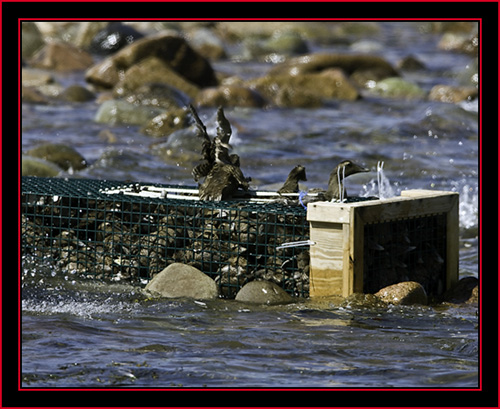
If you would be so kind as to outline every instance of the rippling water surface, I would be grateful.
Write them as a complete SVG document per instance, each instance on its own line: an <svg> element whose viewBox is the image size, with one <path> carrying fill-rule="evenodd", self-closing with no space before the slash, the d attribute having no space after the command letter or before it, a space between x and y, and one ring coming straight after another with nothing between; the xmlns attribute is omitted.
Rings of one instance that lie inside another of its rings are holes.
<svg viewBox="0 0 500 409"><path fill-rule="evenodd" d="M50 264L23 259L22 280L22 385L26 387L102 387L106 386L159 387L474 387L478 386L478 326L477 307L393 307L382 309L302 300L287 306L257 307L226 300L205 303L191 300L149 300L138 288L125 283L99 283L64 274ZM346 182L349 193L357 195L376 194L376 163L384 160L384 170L396 194L405 189L436 189L460 192L460 276L478 276L478 106L386 99L367 95L363 100L353 102L333 101L318 109L226 109L226 114L234 129L232 144L246 176L252 176L254 187L269 188L281 183L294 165L301 164L307 168L307 187L325 187L332 168L343 158L352 158L372 169L372 173L353 176ZM98 124L92 121L99 105L94 102L76 105L22 105L22 150L43 141L64 142L72 145L92 164L88 169L71 176L193 185L190 173L194 159L180 153L166 158L136 126ZM396 26L383 25L384 36L379 39L384 48L384 56L393 63L408 54L408 43L428 68L423 72L406 76L428 90L435 84L454 83L471 62L470 56L436 50L438 36L420 34L415 26L400 24ZM215 68L233 73L266 72L268 64L223 62L214 64ZM110 145L98 136L103 129L111 129L118 141ZM83 75L71 74L60 81L83 82ZM208 123L215 110L204 108L199 113Z"/></svg>

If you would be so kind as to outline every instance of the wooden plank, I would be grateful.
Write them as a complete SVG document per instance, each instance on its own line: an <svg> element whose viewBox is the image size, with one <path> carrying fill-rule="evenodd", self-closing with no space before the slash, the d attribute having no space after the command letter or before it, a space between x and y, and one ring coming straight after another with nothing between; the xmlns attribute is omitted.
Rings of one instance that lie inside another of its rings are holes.
<svg viewBox="0 0 500 409"><path fill-rule="evenodd" d="M450 209L447 214L447 228L446 235L447 239L446 248L446 290L449 289L458 282L458 272L459 263L458 259L459 249L459 197L458 194L453 198L455 199Z"/></svg>
<svg viewBox="0 0 500 409"><path fill-rule="evenodd" d="M362 217L361 212L357 211L359 209L353 209L350 226L351 230L350 250L349 273L351 276L352 284L348 294L343 296L348 296L355 292L362 293L363 291L364 269L364 229L365 221Z"/></svg>
<svg viewBox="0 0 500 409"><path fill-rule="evenodd" d="M351 204L345 203L319 202L308 203L307 210L307 221L313 221L335 223L349 223L350 207Z"/></svg>
<svg viewBox="0 0 500 409"><path fill-rule="evenodd" d="M311 222L310 239L316 244L310 247L310 297L320 296L339 295L343 295L343 257L344 233L342 224L335 223Z"/></svg>

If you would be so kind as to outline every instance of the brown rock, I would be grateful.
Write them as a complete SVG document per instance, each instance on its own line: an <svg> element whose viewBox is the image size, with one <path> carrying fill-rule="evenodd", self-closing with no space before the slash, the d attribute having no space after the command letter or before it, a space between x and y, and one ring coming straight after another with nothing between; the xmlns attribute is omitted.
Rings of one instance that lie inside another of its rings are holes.
<svg viewBox="0 0 500 409"><path fill-rule="evenodd" d="M421 284L416 282L408 281L391 285L383 288L376 293L375 296L379 297L382 301L396 305L427 304L427 296L425 291Z"/></svg>
<svg viewBox="0 0 500 409"><path fill-rule="evenodd" d="M206 88L199 93L195 99L195 104L200 106L219 107L217 106L230 107L236 106L245 107L261 107L265 105L265 99L257 92L247 87L235 84L225 85L217 87Z"/></svg>
<svg viewBox="0 0 500 409"><path fill-rule="evenodd" d="M89 82L109 88L114 86L118 81L122 73L136 64L148 58L156 58L160 60L179 76L198 87L216 86L217 82L214 71L208 61L190 47L188 43L182 38L171 34L171 32L161 32L138 40L122 49L112 56L107 58L87 71L86 78Z"/></svg>
<svg viewBox="0 0 500 409"><path fill-rule="evenodd" d="M471 303L477 301L478 293L478 286L479 282L477 278L473 277L464 277L454 286L445 292L443 297L444 301L454 303L462 303L467 302Z"/></svg>
<svg viewBox="0 0 500 409"><path fill-rule="evenodd" d="M431 90L429 95L429 99L431 100L449 103L456 103L462 101L470 100L474 99L478 97L478 91L477 87L461 86L435 85Z"/></svg>

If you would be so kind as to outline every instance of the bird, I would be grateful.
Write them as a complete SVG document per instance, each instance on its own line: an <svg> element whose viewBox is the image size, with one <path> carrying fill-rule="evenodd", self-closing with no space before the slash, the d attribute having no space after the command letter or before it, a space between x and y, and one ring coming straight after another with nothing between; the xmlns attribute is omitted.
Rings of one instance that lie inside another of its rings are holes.
<svg viewBox="0 0 500 409"><path fill-rule="evenodd" d="M299 192L299 188L298 183L300 181L307 181L305 167L300 165L296 165L290 172L285 182L281 188L277 191L280 195L284 193L295 193Z"/></svg>
<svg viewBox="0 0 500 409"><path fill-rule="evenodd" d="M216 120L217 124L217 134L213 140L209 137L205 126L199 117L192 105L188 106L195 121L198 132L204 140L202 146L202 159L201 163L194 167L192 173L194 179L197 183L201 178L205 178L202 183L199 183L199 196L200 200L209 200L213 201L230 200L234 192L240 188L248 191L249 185L249 179L245 178L240 168L240 157L236 154L229 154L230 145L229 140L232 133L231 127L229 122L225 117L222 106L218 108Z"/></svg>
<svg viewBox="0 0 500 409"><path fill-rule="evenodd" d="M343 182L344 178L357 173L363 172L367 172L370 170L357 164L350 160L343 160L333 169L330 175L328 183L328 187L324 195L324 196L327 201L337 200L347 197L347 193L344 186Z"/></svg>

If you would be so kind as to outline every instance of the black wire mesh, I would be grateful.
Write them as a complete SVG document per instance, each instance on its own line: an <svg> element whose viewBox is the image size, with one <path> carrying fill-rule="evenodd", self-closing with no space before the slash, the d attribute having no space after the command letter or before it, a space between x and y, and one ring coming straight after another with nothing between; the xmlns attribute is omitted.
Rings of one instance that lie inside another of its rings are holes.
<svg viewBox="0 0 500 409"><path fill-rule="evenodd" d="M111 189L123 186L123 182L95 180L22 177L21 215L22 252L38 258L51 258L63 270L97 278L118 279L149 279L172 262L180 262L192 265L214 278L224 296L233 297L246 282L261 278L273 281L295 296L308 296L309 282L309 247L276 248L284 243L309 239L309 229L305 210L300 206L289 206L283 203L255 203L248 201L214 202L191 200L156 198L107 193Z"/></svg>
<svg viewBox="0 0 500 409"><path fill-rule="evenodd" d="M386 286L404 281L415 281L421 283L428 295L441 295L445 289L446 277L446 213L420 217L416 217L379 223L366 224L364 230L364 265L363 278L364 292L373 293Z"/></svg>

